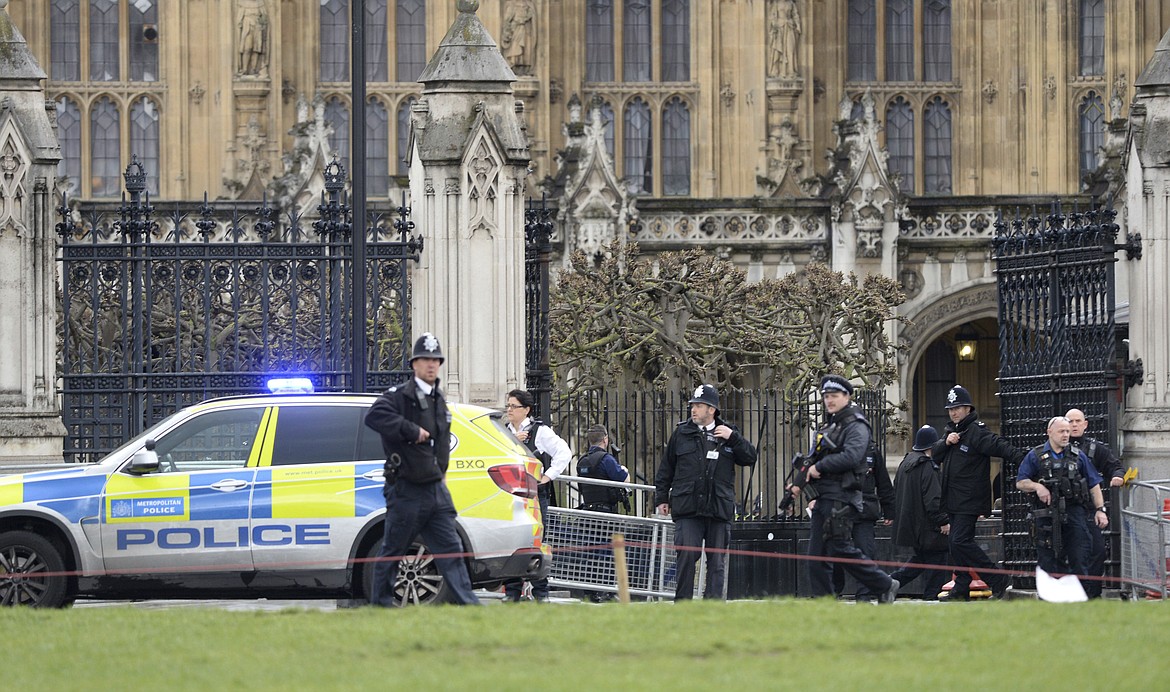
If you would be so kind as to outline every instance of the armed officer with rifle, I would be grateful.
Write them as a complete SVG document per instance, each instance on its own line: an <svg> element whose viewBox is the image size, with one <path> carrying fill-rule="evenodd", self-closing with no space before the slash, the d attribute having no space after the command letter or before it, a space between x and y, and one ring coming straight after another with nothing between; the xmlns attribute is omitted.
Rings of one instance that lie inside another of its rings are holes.
<svg viewBox="0 0 1170 692"><path fill-rule="evenodd" d="M1047 572L1087 575L1091 541L1087 524L1089 511L1096 528L1105 529L1108 524L1101 487L1102 477L1084 453L1069 446L1071 427L1068 418L1059 415L1048 422L1048 442L1030 451L1019 465L1016 487L1023 492L1035 494L1032 515L1035 521L1035 539L1038 565Z"/></svg>
<svg viewBox="0 0 1170 692"><path fill-rule="evenodd" d="M801 462L788 491L794 495L803 494L810 502L812 516L808 556L842 558L844 569L873 594L879 594L879 603L891 603L895 600L900 584L891 578L853 543L853 529L863 510L862 485L867 468L866 455L871 439L870 425L859 407L852 403L853 384L840 375L825 375L819 383L825 410L828 415L827 425L816 432L814 444L809 454ZM832 563L813 560L809 562L811 592L814 598L833 594Z"/></svg>

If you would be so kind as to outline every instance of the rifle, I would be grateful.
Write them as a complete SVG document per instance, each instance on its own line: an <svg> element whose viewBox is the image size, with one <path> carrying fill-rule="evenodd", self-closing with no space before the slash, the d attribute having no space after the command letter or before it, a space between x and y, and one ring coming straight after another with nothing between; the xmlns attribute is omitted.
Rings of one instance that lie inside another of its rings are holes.
<svg viewBox="0 0 1170 692"><path fill-rule="evenodd" d="M793 515L793 506L796 499L792 489L794 487L800 488L803 496L810 500L816 498L816 492L814 488L808 485L807 470L815 461L806 455L796 454L790 462L790 469L784 480L784 491L778 510L781 515Z"/></svg>
<svg viewBox="0 0 1170 692"><path fill-rule="evenodd" d="M1062 527L1066 519L1066 507L1067 489L1069 482L1067 478L1046 478L1039 481L1050 493L1050 501L1048 505L1034 510L1033 515L1038 519L1047 517L1051 519L1049 530L1051 545L1054 555L1054 560L1058 566L1061 560L1061 554L1063 547L1063 531ZM1037 525L1038 538L1041 538L1039 524Z"/></svg>
<svg viewBox="0 0 1170 692"><path fill-rule="evenodd" d="M791 515L795 498L791 488L798 487L806 500L810 501L816 498L818 494L814 486L809 485L807 474L809 468L817 461L827 454L837 450L838 446L826 433L825 429L817 432L816 441L810 453L806 455L797 454L793 457L788 475L785 479L783 496L779 506L779 513Z"/></svg>

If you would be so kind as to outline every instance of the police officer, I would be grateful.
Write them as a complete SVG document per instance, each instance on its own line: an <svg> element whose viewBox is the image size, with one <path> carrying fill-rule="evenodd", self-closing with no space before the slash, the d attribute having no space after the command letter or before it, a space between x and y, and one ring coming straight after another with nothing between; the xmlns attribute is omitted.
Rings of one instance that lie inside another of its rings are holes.
<svg viewBox="0 0 1170 692"><path fill-rule="evenodd" d="M532 416L535 400L533 395L525 390L515 389L508 392L505 407L508 428L532 453L542 464L543 469L538 486L538 501L540 505L542 521L547 523L549 519L548 509L550 505L556 506L552 481L564 473L572 459L572 449L552 428ZM544 603L549 597L548 578L542 578L531 581L533 599ZM514 602L521 600L524 580L510 580L505 583L506 600Z"/></svg>
<svg viewBox="0 0 1170 692"><path fill-rule="evenodd" d="M1087 522L1090 516L1098 529L1104 529L1108 524L1101 488L1102 478L1083 452L1069 447L1071 427L1067 418L1058 415L1048 422L1048 442L1029 451L1019 466L1016 486L1022 491L1035 494L1035 540L1039 567L1050 573L1057 572L1086 575L1090 544ZM1059 551L1054 545L1059 537Z"/></svg>
<svg viewBox="0 0 1170 692"><path fill-rule="evenodd" d="M734 515L734 466L754 466L757 456L755 448L736 428L719 417L719 394L715 387L704 384L695 389L690 400L690 418L678 424L668 443L655 477L655 498L658 514L671 514L675 524L676 566L676 601L693 599L695 567L701 548L705 543L709 568L704 597L714 599L723 598L725 575L725 552L729 544L731 521Z"/></svg>
<svg viewBox="0 0 1170 692"><path fill-rule="evenodd" d="M810 504L812 512L808 553L810 557L830 557L847 559L843 568L872 594L879 594L879 603L893 603L900 585L883 571L853 543L853 528L863 510L861 486L866 470L866 456L871 440L869 424L860 408L852 403L853 384L840 375L825 375L820 382L823 403L828 416L825 427L817 431L811 455L814 462L806 470L807 484L812 487L816 497ZM818 597L832 594L832 565L828 562L809 560L811 594ZM799 485L794 485L793 492L799 493Z"/></svg>
<svg viewBox="0 0 1170 692"><path fill-rule="evenodd" d="M939 440L938 431L928 424L917 431L912 448L899 465L894 483L896 511L894 541L896 545L911 548L914 554L908 562L890 575L904 586L925 573L924 600L936 600L949 575L949 571L930 567L948 564L948 547L949 519L941 505L941 474L939 466L931 457L933 445Z"/></svg>
<svg viewBox="0 0 1170 692"><path fill-rule="evenodd" d="M876 524L880 521L884 527L893 524L895 509L895 500L894 489L886 466L885 457L875 443L871 440L865 459L866 467L862 482L862 495L863 509L853 527L853 542L866 556L876 557ZM834 593L839 596L843 594L845 585L845 571L842 563L833 563L833 579ZM873 596L866 587L860 586L855 595L856 600L872 600Z"/></svg>
<svg viewBox="0 0 1170 692"><path fill-rule="evenodd" d="M1106 499L1106 507L1108 511L1108 491L1124 484L1124 471L1119 461L1113 454L1108 445L1084 434L1088 426L1088 422L1083 411L1073 408L1068 411L1065 416L1070 422L1070 431L1069 446L1085 454L1103 479L1102 492ZM1091 544L1087 567L1089 577L1103 577L1105 570L1105 559L1107 543L1104 534L1096 524L1093 517L1089 517L1088 525ZM1104 579L1089 579L1085 585L1085 591L1090 598L1097 598L1101 596ZM1104 480L1108 480L1108 487L1104 487Z"/></svg>
<svg viewBox="0 0 1170 692"><path fill-rule="evenodd" d="M445 481L450 451L450 414L439 384L438 371L444 360L438 340L427 331L415 342L411 359L414 378L402 385L390 388L375 401L365 417L365 424L380 434L386 455L384 495L387 503L383 543L374 572L371 593L372 606L394 607L394 590L400 559L405 554L418 536L436 558L436 564L449 590L449 597L454 603L478 605L464 560L460 555L464 549L456 528L456 511Z"/></svg>
<svg viewBox="0 0 1170 692"><path fill-rule="evenodd" d="M577 463L577 475L584 478L620 482L626 482L629 478L628 470L618 462L608 451L610 443L607 429L601 425L594 425L587 431L586 440L589 447L586 453L580 457ZM582 498L581 509L585 510L612 513L616 513L618 504L626 497L623 489L615 487L582 482L579 487Z"/></svg>
<svg viewBox="0 0 1170 692"><path fill-rule="evenodd" d="M990 472L990 457L994 456L1014 462L1022 458L1024 453L991 431L979 420L969 392L962 386L957 385L948 390L946 408L950 421L944 429L944 437L934 446L933 457L942 468L942 491L943 505L950 518L949 548L951 564L956 567L954 587L941 601L962 601L970 599L971 568L978 571L980 576L991 588L993 598L1002 598L1008 584L1007 576L991 572L996 567L975 540L977 521L980 516L990 515L992 507L992 492Z"/></svg>

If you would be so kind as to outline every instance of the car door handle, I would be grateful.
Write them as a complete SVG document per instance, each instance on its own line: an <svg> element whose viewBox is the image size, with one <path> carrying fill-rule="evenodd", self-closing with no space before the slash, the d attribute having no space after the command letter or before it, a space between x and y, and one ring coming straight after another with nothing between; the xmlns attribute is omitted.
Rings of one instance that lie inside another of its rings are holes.
<svg viewBox="0 0 1170 692"><path fill-rule="evenodd" d="M237 479L226 479L217 482L209 486L213 489L223 492L232 492L246 487L250 484L248 481Z"/></svg>
<svg viewBox="0 0 1170 692"><path fill-rule="evenodd" d="M375 469L362 474L362 477L371 481L384 482L384 469Z"/></svg>

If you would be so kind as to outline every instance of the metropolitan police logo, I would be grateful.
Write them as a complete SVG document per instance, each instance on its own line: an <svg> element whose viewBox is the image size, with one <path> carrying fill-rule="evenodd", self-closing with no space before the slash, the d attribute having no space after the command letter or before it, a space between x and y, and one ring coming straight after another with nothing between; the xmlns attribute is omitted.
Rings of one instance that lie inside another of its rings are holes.
<svg viewBox="0 0 1170 692"><path fill-rule="evenodd" d="M438 349L439 344L436 338L431 333L427 332L423 334L423 347L429 352L433 352Z"/></svg>
<svg viewBox="0 0 1170 692"><path fill-rule="evenodd" d="M111 516L115 518L126 518L131 517L133 513L132 504L131 500L112 500L110 508Z"/></svg>
<svg viewBox="0 0 1170 692"><path fill-rule="evenodd" d="M953 388L948 392L947 399L948 404L952 404L956 402L958 397L957 396L956 390Z"/></svg>
<svg viewBox="0 0 1170 692"><path fill-rule="evenodd" d="M702 385L698 386L693 394L693 398L701 398L704 393L704 389Z"/></svg>

